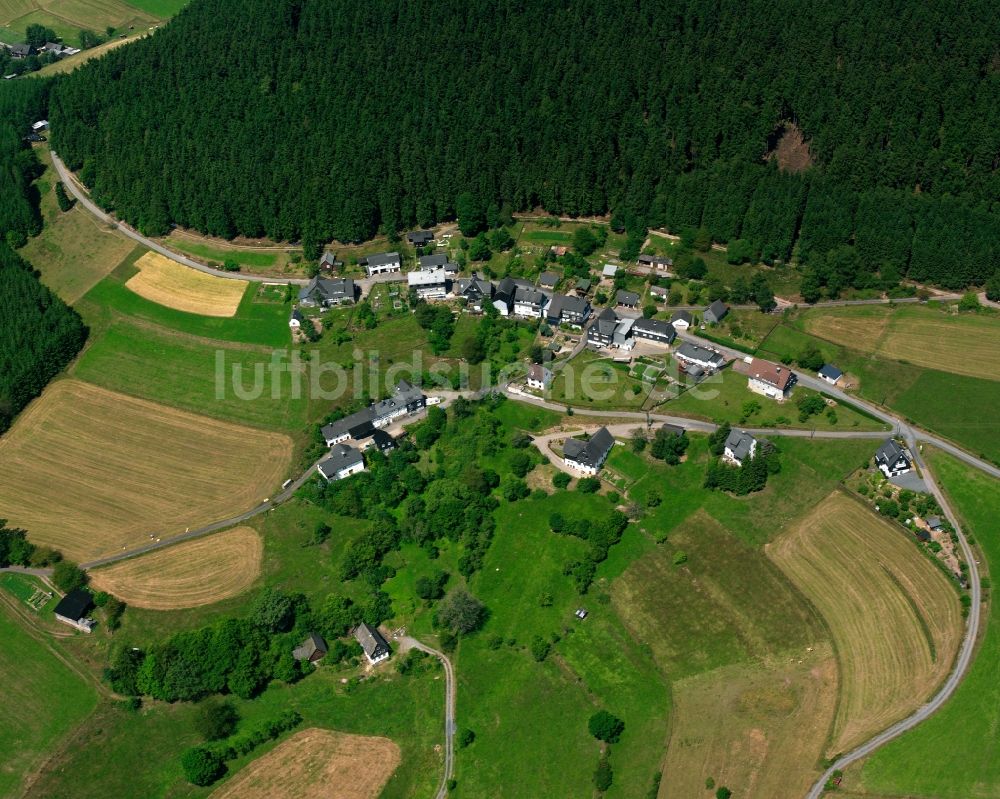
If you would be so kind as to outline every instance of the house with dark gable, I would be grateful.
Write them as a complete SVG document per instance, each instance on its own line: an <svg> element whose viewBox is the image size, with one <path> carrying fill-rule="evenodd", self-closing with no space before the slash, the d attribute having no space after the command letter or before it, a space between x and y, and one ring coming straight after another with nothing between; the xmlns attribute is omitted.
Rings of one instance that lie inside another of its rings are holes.
<svg viewBox="0 0 1000 799"><path fill-rule="evenodd" d="M492 301L494 288L492 282L481 278L474 272L470 278L459 278L453 285L453 293L455 297L466 301L467 307L477 311L482 310L483 303Z"/></svg>
<svg viewBox="0 0 1000 799"><path fill-rule="evenodd" d="M645 267L663 271L668 271L673 264L672 258L662 256L643 254L638 255L638 264Z"/></svg>
<svg viewBox="0 0 1000 799"><path fill-rule="evenodd" d="M707 323L718 323L729 313L729 307L719 300L716 300L709 306L705 310L703 314L704 321Z"/></svg>
<svg viewBox="0 0 1000 799"><path fill-rule="evenodd" d="M590 316L591 306L585 298L571 295L555 294L548 306L546 312L546 321L551 325L567 324L580 328Z"/></svg>
<svg viewBox="0 0 1000 799"><path fill-rule="evenodd" d="M422 247L427 245L434 240L434 232L427 230L418 230L406 234L407 241L411 246Z"/></svg>
<svg viewBox="0 0 1000 799"><path fill-rule="evenodd" d="M318 464L317 469L321 476L329 482L343 479L357 473L365 471L365 465L362 453L353 447L343 443L337 443L331 448L329 457Z"/></svg>
<svg viewBox="0 0 1000 799"><path fill-rule="evenodd" d="M593 476L597 474L603 465L615 444L615 440L606 427L602 427L591 436L586 442L571 437L565 440L563 446L563 459L566 466L577 471L589 476Z"/></svg>
<svg viewBox="0 0 1000 799"><path fill-rule="evenodd" d="M93 598L90 592L83 588L78 588L66 594L55 607L53 612L57 620L86 633L90 633L94 625L94 620L88 617L88 613L94 606Z"/></svg>
<svg viewBox="0 0 1000 799"><path fill-rule="evenodd" d="M391 396L322 427L321 432L328 448L349 440L362 441L372 437L377 429L385 427L394 421L404 416L416 413L426 407L427 399L421 389L401 379L397 384Z"/></svg>
<svg viewBox="0 0 1000 799"><path fill-rule="evenodd" d="M744 430L733 428L726 439L723 456L723 460L737 466L742 466L744 462L754 457L757 449L757 441L751 434Z"/></svg>
<svg viewBox="0 0 1000 799"><path fill-rule="evenodd" d="M616 305L630 309L634 309L638 308L640 301L640 295L634 292L623 290L619 290L616 294Z"/></svg>
<svg viewBox="0 0 1000 799"><path fill-rule="evenodd" d="M362 623L354 630L354 636L360 645L369 663L373 665L389 658L391 651L388 643L377 629L366 623Z"/></svg>
<svg viewBox="0 0 1000 799"><path fill-rule="evenodd" d="M615 332L618 326L618 316L612 308L604 308L587 330L587 344L596 347L610 347L613 342Z"/></svg>
<svg viewBox="0 0 1000 799"><path fill-rule="evenodd" d="M632 335L637 339L642 339L662 344L671 345L677 336L676 330L670 323L662 320L640 318L636 320L632 326Z"/></svg>
<svg viewBox="0 0 1000 799"><path fill-rule="evenodd" d="M401 259L398 252L392 252L373 254L359 260L359 263L365 268L368 275L371 276L379 274L400 272L402 267Z"/></svg>
<svg viewBox="0 0 1000 799"><path fill-rule="evenodd" d="M418 265L420 270L427 271L442 268L449 262L448 254L432 254L430 255L422 256L418 258Z"/></svg>
<svg viewBox="0 0 1000 799"><path fill-rule="evenodd" d="M333 280L315 277L304 287L299 291L298 300L300 305L308 307L320 307L327 308L355 302L356 288L354 281L349 278L345 278Z"/></svg>
<svg viewBox="0 0 1000 799"><path fill-rule="evenodd" d="M293 650L293 656L296 660L316 663L328 653L328 647L324 639L319 634L311 633L307 637L300 645Z"/></svg>
<svg viewBox="0 0 1000 799"><path fill-rule="evenodd" d="M875 456L875 464L887 478L895 477L911 471L912 467L908 452L898 443L890 437L877 450Z"/></svg>

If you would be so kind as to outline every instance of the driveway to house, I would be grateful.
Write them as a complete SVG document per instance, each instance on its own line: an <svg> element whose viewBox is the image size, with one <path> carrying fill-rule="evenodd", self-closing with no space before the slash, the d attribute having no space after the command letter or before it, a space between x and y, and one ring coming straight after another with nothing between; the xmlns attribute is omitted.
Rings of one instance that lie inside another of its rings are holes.
<svg viewBox="0 0 1000 799"><path fill-rule="evenodd" d="M398 639L403 650L414 648L427 653L437 658L444 667L446 677L444 727L445 736L444 755L444 771L435 799L446 799L448 792L448 781L453 777L454 769L454 737L457 729L455 717L456 713L456 698L457 694L454 668L450 660L445 654L426 645L414 638L404 635Z"/></svg>

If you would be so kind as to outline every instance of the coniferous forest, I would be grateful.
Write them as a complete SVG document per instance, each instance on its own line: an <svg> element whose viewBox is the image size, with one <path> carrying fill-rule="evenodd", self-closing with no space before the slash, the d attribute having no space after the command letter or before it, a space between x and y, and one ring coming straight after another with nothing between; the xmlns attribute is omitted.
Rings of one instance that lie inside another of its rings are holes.
<svg viewBox="0 0 1000 799"><path fill-rule="evenodd" d="M172 223L227 237L239 234L309 242L351 240L453 217L457 196L469 190L478 203L575 215L617 212L632 226L706 227L719 243L742 238L757 258L819 260L842 245L851 244L862 267L954 287L985 281L1000 263L1000 176L1000 17L988 0L899 1L699 0L379 0L197 0L149 40L121 49L58 83L51 104L58 149L103 204L149 233L164 233ZM809 149L801 170L780 170L772 154L788 125L801 132Z"/></svg>

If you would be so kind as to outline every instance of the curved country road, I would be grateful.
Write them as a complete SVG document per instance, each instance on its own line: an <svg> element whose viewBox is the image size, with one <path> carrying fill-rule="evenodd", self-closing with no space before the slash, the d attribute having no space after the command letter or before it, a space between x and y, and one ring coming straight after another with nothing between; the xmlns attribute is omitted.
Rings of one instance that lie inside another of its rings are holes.
<svg viewBox="0 0 1000 799"><path fill-rule="evenodd" d="M445 729L444 770L435 799L446 799L448 792L448 782L454 775L454 738L456 731L456 697L457 693L454 668L449 658L443 653L425 645L416 639L409 636L405 636L399 639L405 648L415 648L436 657L444 667L446 680L445 715L444 719Z"/></svg>

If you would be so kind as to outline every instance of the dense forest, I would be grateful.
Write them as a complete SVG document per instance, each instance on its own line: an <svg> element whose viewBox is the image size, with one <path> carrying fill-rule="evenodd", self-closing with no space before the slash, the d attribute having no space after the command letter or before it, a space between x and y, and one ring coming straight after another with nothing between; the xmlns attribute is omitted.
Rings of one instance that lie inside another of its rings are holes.
<svg viewBox="0 0 1000 799"><path fill-rule="evenodd" d="M370 0L197 0L153 37L113 53L57 83L51 109L57 148L103 204L148 233L164 233L172 222L226 238L238 234L314 242L361 239L454 216L457 197L469 191L480 205L578 215L615 212L631 226L706 227L716 241L743 240L755 258L817 260L844 244L853 247L863 268L954 286L985 281L1000 262L1000 208L1000 17L986 0L919 3L912 0L852 0L842 3L790 0L631 0ZM787 131L804 138L795 158L782 164L780 142Z"/></svg>
<svg viewBox="0 0 1000 799"><path fill-rule="evenodd" d="M40 283L31 267L4 243L0 241L0 433L5 431L16 414L44 389L46 385L81 349L86 339L87 330L78 314Z"/></svg>

